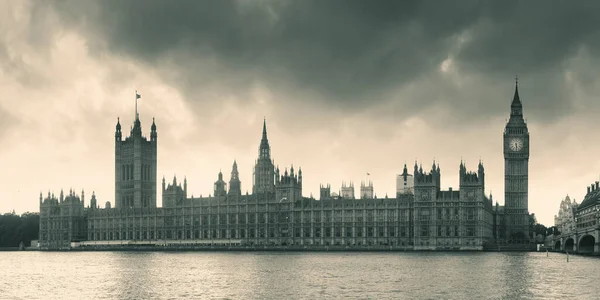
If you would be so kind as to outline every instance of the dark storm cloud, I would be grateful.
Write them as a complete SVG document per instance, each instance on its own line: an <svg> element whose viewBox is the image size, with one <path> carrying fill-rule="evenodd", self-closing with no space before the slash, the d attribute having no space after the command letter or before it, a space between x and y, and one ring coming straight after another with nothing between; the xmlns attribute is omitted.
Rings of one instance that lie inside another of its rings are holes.
<svg viewBox="0 0 600 300"><path fill-rule="evenodd" d="M243 94L252 82L261 81L270 89L288 91L292 100L294 91L308 91L317 97L305 101L322 100L341 109L361 109L375 102L390 101L389 91L423 79L430 80L430 85L424 88L435 91L420 93L428 98L406 97L398 100L409 108L419 105L423 107L456 95L451 101L464 105L470 105L485 111L499 107L496 101L511 97L513 93L491 94L485 99L473 97L487 90L502 91L496 86L505 84L518 72L530 88L528 105L539 118L554 119L570 112L572 108L564 89L562 75L565 62L583 47L596 57L599 44L600 2L590 1L576 3L536 1L256 1L119 1L71 2L59 1L54 4L64 24L81 29L86 35L92 51L124 55L160 69L162 74L189 96L211 83L222 82ZM444 83L436 74L441 63L451 56L461 75L484 76L489 79L468 91ZM462 116L478 115L471 113Z"/></svg>

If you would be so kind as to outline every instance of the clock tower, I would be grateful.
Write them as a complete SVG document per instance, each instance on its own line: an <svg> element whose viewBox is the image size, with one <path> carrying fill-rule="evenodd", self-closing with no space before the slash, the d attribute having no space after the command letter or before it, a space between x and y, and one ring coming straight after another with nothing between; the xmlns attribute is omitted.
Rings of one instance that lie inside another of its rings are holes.
<svg viewBox="0 0 600 300"><path fill-rule="evenodd" d="M523 116L523 110L518 91L518 81L516 81L514 96L511 105L510 119L506 125L503 136L503 142L505 165L505 209L506 239L514 243L529 243L529 237L528 187L528 176L529 148L530 144L528 128Z"/></svg>

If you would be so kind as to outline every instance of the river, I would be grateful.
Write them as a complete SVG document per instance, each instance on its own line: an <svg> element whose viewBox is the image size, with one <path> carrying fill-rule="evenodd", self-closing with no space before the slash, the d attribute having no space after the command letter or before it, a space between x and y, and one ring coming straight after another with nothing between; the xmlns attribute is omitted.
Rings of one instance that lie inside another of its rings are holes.
<svg viewBox="0 0 600 300"><path fill-rule="evenodd" d="M404 299L600 299L599 291L596 287L600 279L600 258L571 256L568 263L564 254L553 253L506 253L430 253L408 252L395 253L285 252L43 252L0 252L0 299L7 299Z"/></svg>

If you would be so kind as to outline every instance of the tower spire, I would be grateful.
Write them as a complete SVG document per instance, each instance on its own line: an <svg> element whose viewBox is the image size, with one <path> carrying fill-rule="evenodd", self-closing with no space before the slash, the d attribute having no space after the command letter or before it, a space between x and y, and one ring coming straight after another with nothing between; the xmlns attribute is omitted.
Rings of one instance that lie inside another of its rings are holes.
<svg viewBox="0 0 600 300"><path fill-rule="evenodd" d="M520 99L518 91L518 76L516 76L515 79L515 92L513 98L513 100L511 106L516 107L514 106L519 106L520 108L521 104Z"/></svg>
<svg viewBox="0 0 600 300"><path fill-rule="evenodd" d="M262 135L261 141L259 149L259 158L266 159L270 159L270 148L267 136L266 123L266 117L263 122L263 126Z"/></svg>
<svg viewBox="0 0 600 300"><path fill-rule="evenodd" d="M267 140L266 122L266 117L264 117L263 123L262 140Z"/></svg>

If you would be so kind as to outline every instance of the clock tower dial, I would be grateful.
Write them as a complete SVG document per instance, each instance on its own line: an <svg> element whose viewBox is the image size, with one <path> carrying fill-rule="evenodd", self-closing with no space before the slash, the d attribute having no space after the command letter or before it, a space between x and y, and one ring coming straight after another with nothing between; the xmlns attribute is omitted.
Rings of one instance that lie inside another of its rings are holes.
<svg viewBox="0 0 600 300"><path fill-rule="evenodd" d="M504 213L506 227L503 239L512 243L529 243L530 239L529 232L528 189L528 177L529 149L530 149L528 128L523 116L523 109L518 92L518 86L516 86L514 96L511 105L510 118L506 125L503 137L504 143L505 175L505 201Z"/></svg>
<svg viewBox="0 0 600 300"><path fill-rule="evenodd" d="M509 141L509 147L511 151L516 152L521 151L523 148L523 139L521 138L511 138Z"/></svg>

